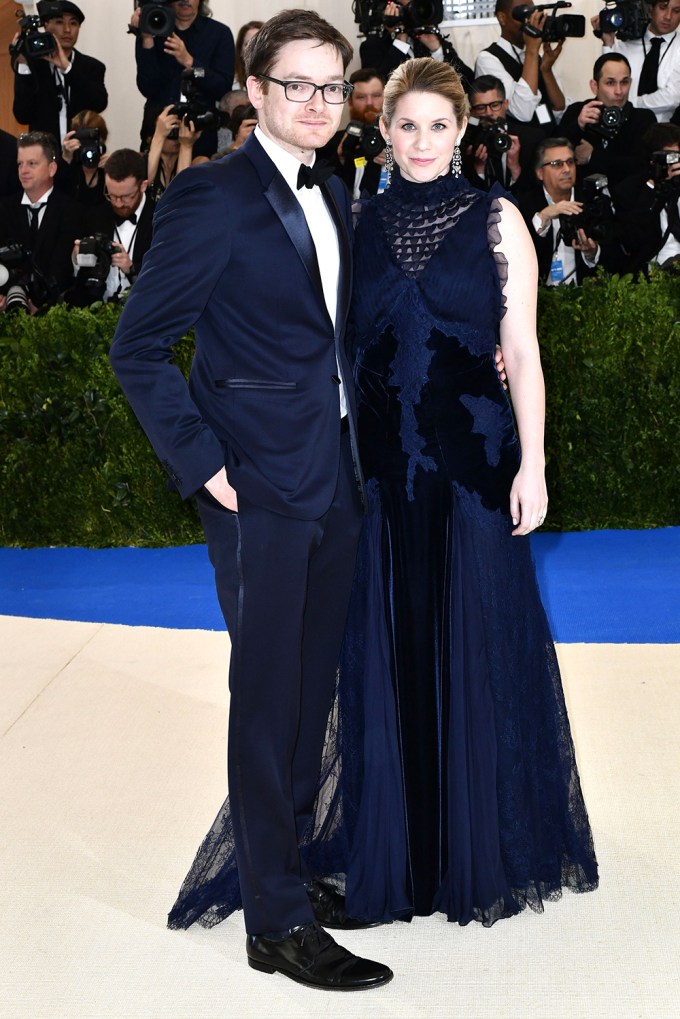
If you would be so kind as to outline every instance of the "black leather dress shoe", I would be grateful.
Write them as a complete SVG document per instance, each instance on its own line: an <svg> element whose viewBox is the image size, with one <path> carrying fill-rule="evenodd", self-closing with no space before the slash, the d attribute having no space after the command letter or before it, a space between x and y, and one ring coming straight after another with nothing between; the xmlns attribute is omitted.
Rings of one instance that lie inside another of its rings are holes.
<svg viewBox="0 0 680 1019"><path fill-rule="evenodd" d="M338 944L318 923L312 922L292 929L289 934L279 941L259 935L247 935L246 946L249 966L264 973L278 972L299 983L323 989L344 991L366 989L382 985L390 981L394 975L387 966L355 956Z"/></svg>
<svg viewBox="0 0 680 1019"><path fill-rule="evenodd" d="M381 921L362 921L348 916L345 906L345 898L331 886L319 881L312 881L305 884L305 888L308 894L316 921L324 927L332 929L342 929L347 930L368 928L381 925Z"/></svg>

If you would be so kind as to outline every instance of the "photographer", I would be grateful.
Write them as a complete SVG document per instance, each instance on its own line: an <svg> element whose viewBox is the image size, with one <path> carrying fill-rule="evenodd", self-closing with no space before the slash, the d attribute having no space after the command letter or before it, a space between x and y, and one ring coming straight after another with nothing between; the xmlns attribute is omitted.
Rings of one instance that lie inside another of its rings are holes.
<svg viewBox="0 0 680 1019"><path fill-rule="evenodd" d="M93 209L86 218L82 237L99 236L111 248L108 265L100 256L107 251L105 243L98 244L98 263L105 262L106 272L99 272L98 287L91 283L92 275L80 270L69 299L74 303L91 303L82 300L82 290L92 290L85 295L92 300L107 300L117 299L128 290L141 270L143 258L150 245L152 233L153 204L147 197L146 162L144 156L129 149L120 149L110 155L105 166L105 187L106 207ZM78 264L81 242L77 240L72 254L74 266Z"/></svg>
<svg viewBox="0 0 680 1019"><path fill-rule="evenodd" d="M570 224L571 217L578 217L582 220L587 207L582 190L576 187L576 162L572 145L566 138L550 138L541 143L537 149L535 172L538 184L532 192L524 192L518 196L518 203L534 241L539 267L539 277L549 285L580 284L585 276L592 274L600 262L609 272L619 271L622 264L622 254L618 245L607 234L613 231L613 215L608 198L603 195L599 197L598 215L592 217L604 238L599 242L577 220Z"/></svg>
<svg viewBox="0 0 680 1019"><path fill-rule="evenodd" d="M646 269L650 263L677 270L680 266L680 127L670 124L655 124L643 139L647 163L643 172L622 182L614 193L621 241L630 258L626 270L634 272Z"/></svg>
<svg viewBox="0 0 680 1019"><path fill-rule="evenodd" d="M388 2L381 13L380 3L371 3L357 6L355 20L360 23L360 29L367 37L360 47L360 56L362 68L370 67L376 70L384 82L394 69L410 58L430 56L437 61L450 63L460 75L466 92L474 76L472 69L461 60L451 43L441 35L437 27L443 18L443 4L429 0L408 0L408 2ZM366 14L367 25L361 18L362 13Z"/></svg>
<svg viewBox="0 0 680 1019"><path fill-rule="evenodd" d="M183 92L182 72L194 68L201 68L205 74L197 83L199 93L207 108L214 108L216 103L232 86L234 75L234 41L231 31L226 25L212 20L208 5L204 0L175 0L167 4L169 13L175 16L175 29L168 35L154 35L139 32L140 19L144 5L138 6L132 15L130 27L137 36L135 52L137 67L137 86L146 99L145 115L150 105L159 108L179 101ZM204 131L195 152L210 156L217 148L217 130Z"/></svg>
<svg viewBox="0 0 680 1019"><path fill-rule="evenodd" d="M16 307L20 306L32 313L57 301L60 293L68 284L71 277L70 252L81 227L81 212L74 201L53 188L54 178L57 171L57 146L53 137L40 132L21 135L18 141L15 158L21 189L21 193L3 199L0 203L0 246L19 245L24 255L18 268L21 273L20 285L16 293Z"/></svg>
<svg viewBox="0 0 680 1019"><path fill-rule="evenodd" d="M107 107L108 97L104 82L105 68L103 63L75 49L84 15L78 6L68 0L57 2L38 3L37 9L43 16L45 28L54 38L57 47L53 54L36 58L27 58L23 51L13 57L14 81L13 113L18 123L29 124L29 130L49 133L60 142L64 140L73 116L84 110L102 111ZM13 39L11 49L17 46L20 37L18 33Z"/></svg>
<svg viewBox="0 0 680 1019"><path fill-rule="evenodd" d="M545 11L535 11L523 20L513 17L513 11L526 6L514 0L497 0L495 13L501 29L500 39L479 53L475 66L475 77L491 75L502 81L509 104L509 113L519 121L549 128L558 122L568 103L553 70L553 66L562 51L563 41L552 43L542 40L541 33L549 17ZM524 24L537 31L537 35L528 35L523 32Z"/></svg>
<svg viewBox="0 0 680 1019"><path fill-rule="evenodd" d="M364 196L377 194L382 170L385 163L385 144L377 123L383 108L384 82L375 68L361 68L350 75L349 81L355 87L348 101L349 122L345 130L338 131L324 149L317 150L317 157L329 159L336 167L336 174L344 181L354 200Z"/></svg>
<svg viewBox="0 0 680 1019"><path fill-rule="evenodd" d="M617 53L605 53L596 60L593 70L593 77L589 84L595 98L570 105L565 113L560 126L562 133L574 144L579 177L597 172L606 175L611 187L644 167L642 137L656 122L652 111L635 108L629 100L631 85L631 72L627 57Z"/></svg>
<svg viewBox="0 0 680 1019"><path fill-rule="evenodd" d="M75 116L72 121L72 130L65 136L62 147L62 160L56 180L56 187L70 194L82 208L89 209L95 206L101 206L105 203L104 188L104 167L107 161L106 144L108 136L108 129L104 118L96 112L85 110Z"/></svg>
<svg viewBox="0 0 680 1019"><path fill-rule="evenodd" d="M641 6L640 0L623 0L617 6L623 14L637 14L635 31L626 34L630 38L623 40L605 28L602 32L604 51L620 53L629 61L633 81L630 96L631 101L636 108L652 110L658 122L665 122L669 120L680 103L680 40L678 29L680 22L680 0L658 0L649 5L649 23L643 31L647 6ZM597 33L601 30L600 19L607 11L602 11L590 21Z"/></svg>
<svg viewBox="0 0 680 1019"><path fill-rule="evenodd" d="M512 192L530 188L534 183L533 166L535 149L545 136L542 130L518 121L508 114L508 102L502 82L493 76L487 75L473 80L470 95L470 122L462 143L463 155L463 171L470 182L487 192L496 181Z"/></svg>
<svg viewBox="0 0 680 1019"><path fill-rule="evenodd" d="M145 138L144 148L147 152L147 174L149 185L146 192L147 197L155 204L177 173L191 165L193 156L193 147L201 132L195 130L192 124L187 124L173 111L174 107L172 103L158 112L151 107L142 127Z"/></svg>

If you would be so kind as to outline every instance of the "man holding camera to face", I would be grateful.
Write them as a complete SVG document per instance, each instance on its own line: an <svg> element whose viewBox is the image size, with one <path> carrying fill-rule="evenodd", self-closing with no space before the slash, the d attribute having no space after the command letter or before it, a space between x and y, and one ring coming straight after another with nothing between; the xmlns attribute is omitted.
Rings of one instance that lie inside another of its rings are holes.
<svg viewBox="0 0 680 1019"><path fill-rule="evenodd" d="M443 19L443 5L440 0L410 0L368 2L357 2L355 9L355 19L366 38L360 47L361 66L374 68L385 81L394 69L410 58L429 56L436 60L450 63L460 75L466 92L474 76L472 69L463 63L451 43L439 31L438 26Z"/></svg>
<svg viewBox="0 0 680 1019"><path fill-rule="evenodd" d="M629 256L627 271L635 272L646 269L651 263L680 274L680 127L669 123L654 125L645 135L643 142L647 163L643 172L622 182L614 192L622 245Z"/></svg>
<svg viewBox="0 0 680 1019"><path fill-rule="evenodd" d="M652 111L659 122L669 121L680 102L680 0L652 0L647 20L647 7L638 0L622 0L612 10L606 9L590 20L596 34L601 36L605 52L616 52L626 57L631 67L632 83L630 98L634 106ZM619 14L614 20L622 22L618 26L612 23L612 12Z"/></svg>
<svg viewBox="0 0 680 1019"><path fill-rule="evenodd" d="M618 53L605 53L596 60L593 70L593 77L589 84L595 98L570 105L561 120L560 130L574 145L580 177L597 172L605 174L612 186L631 174L642 170L644 163L642 136L657 122L651 110L636 109L629 100L632 82L630 65L626 57Z"/></svg>
<svg viewBox="0 0 680 1019"><path fill-rule="evenodd" d="M203 0L141 0L130 20L130 30L136 37L137 87L146 100L145 116L150 105L162 109L171 103L175 104L186 98L186 80L194 72L193 85L206 110L214 109L218 100L231 89L234 76L234 44L232 32L227 26L211 18L208 4ZM204 131L194 151L198 154L211 155L217 148L217 131L212 129Z"/></svg>
<svg viewBox="0 0 680 1019"><path fill-rule="evenodd" d="M48 1L37 4L37 13L54 42L52 52L40 57L28 56L21 44L21 33L16 34L10 47L15 75L13 113L18 123L29 124L29 130L47 132L61 143L69 129L72 117L85 109L100 113L107 107L108 97L104 82L105 68L103 63L76 50L80 27L85 17L80 8L69 0ZM33 5L25 4L27 11Z"/></svg>

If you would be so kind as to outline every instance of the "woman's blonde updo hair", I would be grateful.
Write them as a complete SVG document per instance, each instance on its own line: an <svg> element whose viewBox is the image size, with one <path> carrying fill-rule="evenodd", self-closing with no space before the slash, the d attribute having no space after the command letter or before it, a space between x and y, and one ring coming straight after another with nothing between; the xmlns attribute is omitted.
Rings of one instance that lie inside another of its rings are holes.
<svg viewBox="0 0 680 1019"><path fill-rule="evenodd" d="M397 67L390 76L385 87L384 94L382 120L389 129L398 101L409 93L431 93L439 95L451 103L457 123L461 125L469 113L469 103L461 82L461 78L451 65L437 61L430 57L423 57L408 60Z"/></svg>

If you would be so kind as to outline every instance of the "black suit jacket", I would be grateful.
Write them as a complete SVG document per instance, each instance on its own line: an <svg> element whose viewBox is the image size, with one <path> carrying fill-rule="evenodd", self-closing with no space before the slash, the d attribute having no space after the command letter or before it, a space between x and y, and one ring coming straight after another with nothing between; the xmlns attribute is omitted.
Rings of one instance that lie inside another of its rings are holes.
<svg viewBox="0 0 680 1019"><path fill-rule="evenodd" d="M81 212L76 202L54 189L46 204L38 234L36 246L32 256L32 265L45 279L54 291L63 291L73 280L72 250L75 240L81 236ZM29 249L29 217L25 207L21 203L23 193L6 198L0 202L0 243L17 242Z"/></svg>
<svg viewBox="0 0 680 1019"><path fill-rule="evenodd" d="M647 184L647 173L641 173L630 177L620 183L614 191L613 196L617 212L617 222L620 241L628 256L626 271L635 272L644 268L657 254L668 237L662 233L660 216L662 208L669 201L679 202L680 192L676 191L665 195Z"/></svg>
<svg viewBox="0 0 680 1019"><path fill-rule="evenodd" d="M51 65L43 59L30 61L31 75L25 75L15 72L15 89L13 111L15 117L21 124L28 124L30 130L46 131L60 141L59 118L60 104ZM65 78L68 89L67 122L69 126L74 115L84 110L101 112L107 107L108 97L104 82L105 65L96 59L74 50L74 54L71 69Z"/></svg>
<svg viewBox="0 0 680 1019"><path fill-rule="evenodd" d="M0 129L0 198L21 192L21 185L19 181L17 169L17 139L12 135Z"/></svg>
<svg viewBox="0 0 680 1019"><path fill-rule="evenodd" d="M494 168L489 168L484 179L479 177L474 167L474 153L466 151L470 144L474 144L476 129L474 125L468 127L461 146L463 153L463 171L470 182L486 192L497 182L512 193L531 190L535 187L535 177L534 168L536 148L546 135L546 129L519 121L512 117L506 117L507 133L518 137L520 145L519 159L521 172L518 178L512 183L506 168L504 173L501 157L496 157Z"/></svg>
<svg viewBox="0 0 680 1019"><path fill-rule="evenodd" d="M334 176L321 188L336 226L341 254L336 323L328 315L313 241L298 200L253 134L240 150L222 159L185 170L172 181L156 209L153 242L138 280L125 305L111 348L111 362L122 386L162 463L184 498L191 495L226 464L229 480L240 496L273 511L298 519L319 519L329 507L336 489L339 455L338 363L349 405L351 439L356 450L354 399L344 341L351 286L351 213L346 188ZM196 345L189 386L171 361L172 345L195 325Z"/></svg>
<svg viewBox="0 0 680 1019"><path fill-rule="evenodd" d="M644 169L646 156L642 138L646 131L657 123L656 118L650 110L636 108L629 103L626 108L627 119L613 139L607 139L591 129L583 131L578 123L578 117L585 104L594 100L588 100L570 105L565 112L559 126L559 133L570 140L575 147L583 140L593 145L593 150L589 163L577 168L579 179L594 173L602 173L606 175L611 186L615 186L625 178Z"/></svg>

